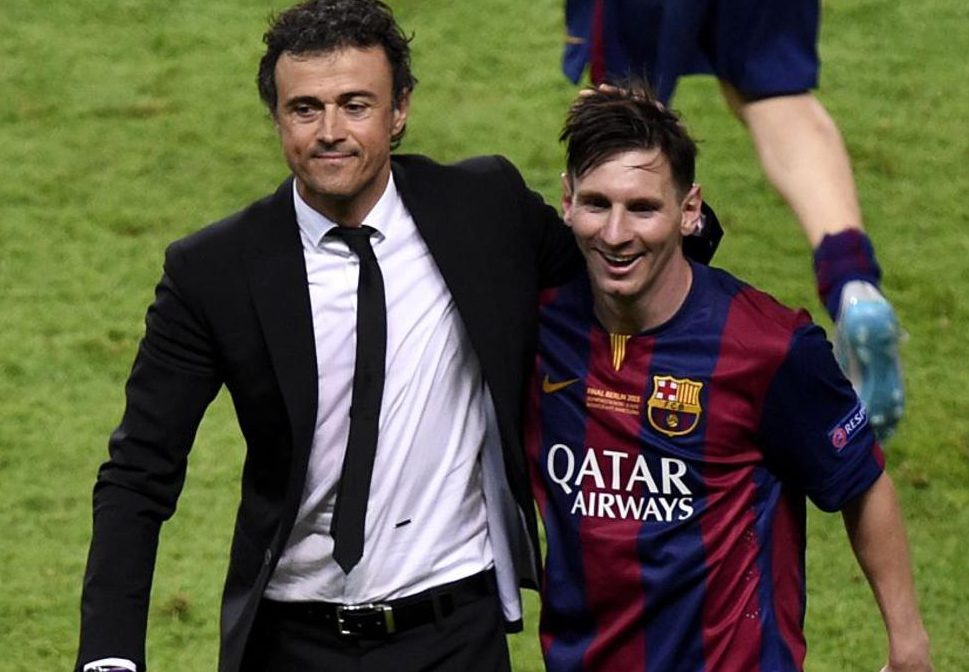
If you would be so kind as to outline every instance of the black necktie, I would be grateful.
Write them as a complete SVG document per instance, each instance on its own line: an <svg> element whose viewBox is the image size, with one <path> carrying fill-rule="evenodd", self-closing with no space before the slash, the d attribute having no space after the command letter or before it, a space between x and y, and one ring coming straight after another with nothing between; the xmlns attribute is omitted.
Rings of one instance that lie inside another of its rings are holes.
<svg viewBox="0 0 969 672"><path fill-rule="evenodd" d="M366 510L377 443L379 418L385 375L386 345L386 308L382 275L370 242L371 227L361 226L356 228L334 227L327 234L341 238L358 257L360 262L357 296L356 355L352 392L349 435L346 454L342 469L331 529L334 540L334 559L348 575L363 554Z"/></svg>

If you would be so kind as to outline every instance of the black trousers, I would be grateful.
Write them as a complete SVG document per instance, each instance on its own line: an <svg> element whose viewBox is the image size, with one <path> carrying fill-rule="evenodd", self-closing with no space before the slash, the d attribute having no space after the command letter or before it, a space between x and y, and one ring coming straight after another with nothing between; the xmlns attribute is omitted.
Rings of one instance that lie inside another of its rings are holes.
<svg viewBox="0 0 969 672"><path fill-rule="evenodd" d="M269 608L260 609L250 636L241 672L510 672L511 667L500 604L497 596L489 595L458 607L449 615L432 622L376 640L340 636L330 628L322 628L319 623L287 613L283 615Z"/></svg>

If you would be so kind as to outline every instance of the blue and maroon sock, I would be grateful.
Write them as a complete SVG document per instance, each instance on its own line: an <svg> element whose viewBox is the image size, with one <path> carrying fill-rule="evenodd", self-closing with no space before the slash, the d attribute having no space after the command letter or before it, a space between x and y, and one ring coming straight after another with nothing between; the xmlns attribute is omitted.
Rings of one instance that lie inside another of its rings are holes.
<svg viewBox="0 0 969 672"><path fill-rule="evenodd" d="M866 281L878 288L881 275L881 271L876 259L871 241L863 231L856 229L848 229L839 233L826 235L814 252L814 265L819 296L833 321L837 318L840 306L842 290L845 284L854 280Z"/></svg>

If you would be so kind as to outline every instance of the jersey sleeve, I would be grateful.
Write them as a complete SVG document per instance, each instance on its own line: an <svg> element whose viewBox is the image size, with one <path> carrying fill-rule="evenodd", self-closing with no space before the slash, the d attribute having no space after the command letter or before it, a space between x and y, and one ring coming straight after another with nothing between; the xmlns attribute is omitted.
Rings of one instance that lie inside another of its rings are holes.
<svg viewBox="0 0 969 672"><path fill-rule="evenodd" d="M764 404L760 430L768 464L785 482L800 487L821 510L836 511L865 491L878 479L884 468L884 458L868 421L866 410L835 361L831 346L818 326L810 324L795 330L787 355L770 384Z"/></svg>

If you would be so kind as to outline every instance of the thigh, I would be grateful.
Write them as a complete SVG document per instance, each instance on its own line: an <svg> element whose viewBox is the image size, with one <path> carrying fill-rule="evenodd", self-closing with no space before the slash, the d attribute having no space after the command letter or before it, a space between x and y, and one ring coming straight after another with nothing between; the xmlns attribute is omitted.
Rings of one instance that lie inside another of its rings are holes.
<svg viewBox="0 0 969 672"><path fill-rule="evenodd" d="M430 624L402 633L386 644L367 652L361 672L384 672L389 669L398 672L510 672L510 661L500 604L496 596L488 596L457 608L451 615L435 624Z"/></svg>
<svg viewBox="0 0 969 672"><path fill-rule="evenodd" d="M358 660L360 653L355 643L340 639L334 635L324 631L319 624L260 609L247 642L246 651L239 672L291 672L297 670L301 672L355 672L359 669Z"/></svg>

